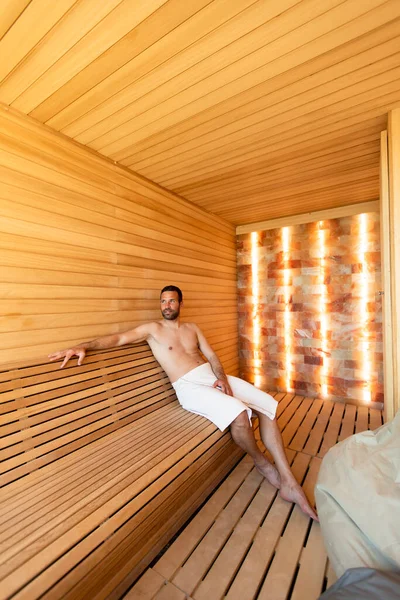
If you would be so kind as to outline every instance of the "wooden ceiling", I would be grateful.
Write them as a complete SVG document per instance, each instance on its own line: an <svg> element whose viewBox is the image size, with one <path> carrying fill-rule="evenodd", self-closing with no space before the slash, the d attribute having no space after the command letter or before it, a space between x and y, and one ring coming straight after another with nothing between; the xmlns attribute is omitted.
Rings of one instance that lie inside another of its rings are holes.
<svg viewBox="0 0 400 600"><path fill-rule="evenodd" d="M379 132L386 127L387 112L400 105L400 0L2 0L0 7L0 101L22 111L54 129L234 223L242 224L376 199L379 193Z"/></svg>

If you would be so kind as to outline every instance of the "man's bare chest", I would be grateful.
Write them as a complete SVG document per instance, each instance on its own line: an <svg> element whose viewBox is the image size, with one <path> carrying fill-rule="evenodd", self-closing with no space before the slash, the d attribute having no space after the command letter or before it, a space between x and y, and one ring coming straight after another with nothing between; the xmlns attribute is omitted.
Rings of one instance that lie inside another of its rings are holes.
<svg viewBox="0 0 400 600"><path fill-rule="evenodd" d="M196 334L192 331L182 330L176 331L159 331L154 337L154 345L151 345L153 349L163 353L165 352L180 353L178 354L198 352L198 342Z"/></svg>

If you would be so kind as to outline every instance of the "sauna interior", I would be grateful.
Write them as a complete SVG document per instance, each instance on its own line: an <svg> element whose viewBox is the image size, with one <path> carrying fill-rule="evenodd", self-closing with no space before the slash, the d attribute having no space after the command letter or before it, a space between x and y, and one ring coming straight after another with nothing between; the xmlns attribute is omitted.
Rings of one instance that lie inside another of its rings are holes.
<svg viewBox="0 0 400 600"><path fill-rule="evenodd" d="M46 357L52 352L160 318L159 289L170 283L183 288L182 321L196 321L221 360L227 374L239 376L274 396L278 403L277 421L291 468L312 504L321 461L332 446L356 433L377 428L394 418L399 406L400 332L400 4L399 0L102 0L2 0L0 8L0 258L1 270L0 403L1 412L0 531L0 599L283 600L315 600L337 580L327 556L319 525L281 497L230 438L201 416L185 413L146 344L90 353L80 367L74 357L63 371ZM257 420L254 433L263 452Z"/></svg>

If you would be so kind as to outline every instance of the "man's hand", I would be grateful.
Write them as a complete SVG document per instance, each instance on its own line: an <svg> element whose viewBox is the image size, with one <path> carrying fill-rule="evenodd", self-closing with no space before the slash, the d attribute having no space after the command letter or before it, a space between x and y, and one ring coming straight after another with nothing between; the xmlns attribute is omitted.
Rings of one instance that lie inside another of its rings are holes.
<svg viewBox="0 0 400 600"><path fill-rule="evenodd" d="M80 345L76 347L59 351L55 353L49 355L48 358L52 361L58 360L64 357L64 360L60 367L63 368L74 355L78 356L78 365L81 365L85 357L86 353L86 349Z"/></svg>
<svg viewBox="0 0 400 600"><path fill-rule="evenodd" d="M219 379L218 379L214 382L213 387L219 389L224 393L230 396L233 396L233 393L231 389L227 380Z"/></svg>

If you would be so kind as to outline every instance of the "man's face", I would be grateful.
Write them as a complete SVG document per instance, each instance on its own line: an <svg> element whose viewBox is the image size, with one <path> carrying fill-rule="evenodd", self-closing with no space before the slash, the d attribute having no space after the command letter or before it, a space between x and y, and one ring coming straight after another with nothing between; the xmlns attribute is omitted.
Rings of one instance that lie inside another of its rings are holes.
<svg viewBox="0 0 400 600"><path fill-rule="evenodd" d="M171 320L175 320L179 317L180 311L180 305L178 296L177 292L173 291L168 291L162 293L160 301L162 315L164 319Z"/></svg>

